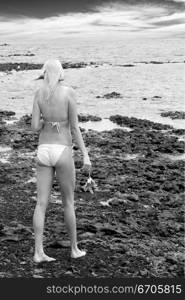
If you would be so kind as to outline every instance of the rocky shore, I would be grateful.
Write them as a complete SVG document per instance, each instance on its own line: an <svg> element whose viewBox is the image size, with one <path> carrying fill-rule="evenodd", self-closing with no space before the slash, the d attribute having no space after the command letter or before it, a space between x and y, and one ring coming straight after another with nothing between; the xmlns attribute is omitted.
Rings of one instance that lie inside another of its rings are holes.
<svg viewBox="0 0 185 300"><path fill-rule="evenodd" d="M92 130L82 130L83 137L88 148L93 167L92 176L99 189L93 194L84 191L83 187L88 175L81 171L82 161L79 149L74 144L74 155L76 170L76 181L75 202L77 219L79 247L87 250L87 257L75 260L70 258L69 242L63 218L62 200L60 194L58 184L54 181L50 203L48 208L46 221L45 240L46 252L57 259L55 263L46 263L35 265L32 260L34 239L32 225L32 217L36 201L36 168L35 159L38 136L30 131L30 116L26 115L16 122L7 124L6 120L14 116L14 112L6 112L0 111L0 118L0 218L0 238L1 246L0 277L33 277L37 278L54 277L142 277L184 277L185 254L184 249L184 171L185 167L184 154L184 148L185 142L181 139L185 134L184 130L176 130L171 126L119 115L111 116L110 120L118 124L124 128L100 132ZM93 120L92 116L81 116L84 121ZM132 131L125 131L124 126L130 127Z"/></svg>
<svg viewBox="0 0 185 300"><path fill-rule="evenodd" d="M32 63L22 62L20 63L16 62L14 63L0 63L0 72L9 72L13 70L19 71L30 70L34 70L41 69L43 65L44 64L36 63ZM73 68L84 68L88 66L95 66L95 67L99 65L99 63L93 62L86 63L84 62L78 62L74 63L70 62L64 62L66 63L62 63L62 65L64 69ZM34 54L27 54L27 56L34 56ZM14 56L18 56L16 55L14 54Z"/></svg>
<svg viewBox="0 0 185 300"><path fill-rule="evenodd" d="M116 65L109 62L98 62L94 61L86 62L72 62L68 61L70 62L62 62L62 65L64 69L73 68L85 68L89 66L98 67L98 66L107 65L113 65L118 67L122 67L126 68L131 67L137 67L138 64L152 64L159 65L164 64L185 63L185 61L177 62L179 61L168 61L164 62L160 61L139 61L134 63L136 64L120 64ZM8 62L4 63L0 63L0 72L9 72L13 70L20 71L34 70L41 69L43 65L43 64L39 63L25 62ZM27 52L29 53L24 53L20 54L18 53L10 54L6 56L2 55L0 55L0 57L32 57L36 55L33 53ZM7 45L5 43L4 45L0 45L1 46Z"/></svg>

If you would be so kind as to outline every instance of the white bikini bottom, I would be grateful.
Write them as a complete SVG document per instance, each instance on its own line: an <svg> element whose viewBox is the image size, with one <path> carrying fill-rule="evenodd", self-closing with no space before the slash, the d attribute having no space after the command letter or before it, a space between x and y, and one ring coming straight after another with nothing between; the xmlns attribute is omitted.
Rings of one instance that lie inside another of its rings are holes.
<svg viewBox="0 0 185 300"><path fill-rule="evenodd" d="M45 165L48 166L55 166L61 155L67 146L66 145L56 144L42 144L38 146L37 157L39 161L40 162Z"/></svg>

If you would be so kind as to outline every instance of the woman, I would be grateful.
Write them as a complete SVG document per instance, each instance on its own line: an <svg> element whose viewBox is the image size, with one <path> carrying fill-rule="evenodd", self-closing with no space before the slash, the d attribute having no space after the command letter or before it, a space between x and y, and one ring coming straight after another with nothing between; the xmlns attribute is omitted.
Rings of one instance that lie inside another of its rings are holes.
<svg viewBox="0 0 185 300"><path fill-rule="evenodd" d="M61 82L64 77L63 68L58 60L48 60L43 67L44 75L43 86L36 92L33 105L32 118L31 126L34 131L40 131L38 151L37 152L37 202L34 213L33 222L35 237L35 246L34 261L38 263L44 261L53 261L55 259L46 255L43 248L43 236L45 213L50 196L53 178L55 172L60 185L64 209L64 218L70 238L71 250L71 258L77 258L83 256L87 253L77 247L76 226L76 220L74 208L75 169L72 154L72 135L74 135L75 140L83 155L83 160L84 168L90 171L91 165L90 159L81 134L78 124L77 110L75 96L73 89L62 85Z"/></svg>

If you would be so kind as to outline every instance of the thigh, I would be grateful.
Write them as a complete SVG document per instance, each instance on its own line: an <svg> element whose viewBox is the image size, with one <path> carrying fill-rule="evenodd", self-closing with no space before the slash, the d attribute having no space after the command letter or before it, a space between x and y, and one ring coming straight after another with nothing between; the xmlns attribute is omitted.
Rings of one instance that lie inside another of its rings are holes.
<svg viewBox="0 0 185 300"><path fill-rule="evenodd" d="M64 198L64 201L72 197L73 198L74 191L75 187L75 170L74 161L72 155L72 150L70 147L66 147L57 163L55 167L56 171L57 178L59 182L59 184L61 188L61 192Z"/></svg>
<svg viewBox="0 0 185 300"><path fill-rule="evenodd" d="M54 168L52 167L43 166L39 164L37 164L37 189L38 201L46 203L48 202L50 196L53 179L54 173Z"/></svg>

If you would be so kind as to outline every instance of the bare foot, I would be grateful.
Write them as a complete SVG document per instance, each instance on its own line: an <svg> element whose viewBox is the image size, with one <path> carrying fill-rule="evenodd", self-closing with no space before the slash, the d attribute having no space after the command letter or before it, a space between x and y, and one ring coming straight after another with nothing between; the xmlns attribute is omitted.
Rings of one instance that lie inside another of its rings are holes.
<svg viewBox="0 0 185 300"><path fill-rule="evenodd" d="M43 253L44 254L38 255L40 254L35 254L33 258L34 262L36 263L47 262L51 262L57 260L54 258L50 257Z"/></svg>
<svg viewBox="0 0 185 300"><path fill-rule="evenodd" d="M78 249L74 250L72 250L71 253L71 257L74 258L78 258L86 255L86 251Z"/></svg>

